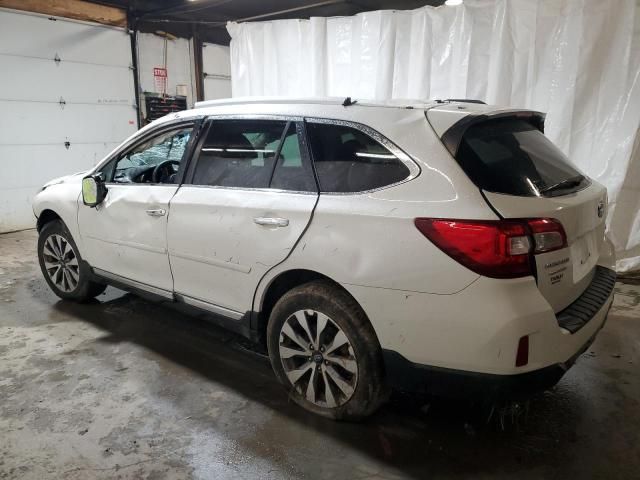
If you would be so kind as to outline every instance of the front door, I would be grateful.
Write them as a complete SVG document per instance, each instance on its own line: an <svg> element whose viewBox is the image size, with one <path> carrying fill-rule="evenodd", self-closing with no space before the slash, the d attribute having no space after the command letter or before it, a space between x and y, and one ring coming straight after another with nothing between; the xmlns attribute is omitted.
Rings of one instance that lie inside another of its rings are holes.
<svg viewBox="0 0 640 480"><path fill-rule="evenodd" d="M168 247L176 294L208 306L212 310L236 318L250 310L255 289L262 276L271 268L286 259L307 226L318 198L318 191L310 160L301 141L302 125L294 121L257 119L251 120L228 119L211 121L188 178L170 203L171 213L168 223Z"/></svg>
<svg viewBox="0 0 640 480"><path fill-rule="evenodd" d="M170 294L173 288L170 268L167 253L166 232L170 201L178 189L178 176L182 174L180 167L185 159L193 124L182 124L147 135L137 144L116 157L101 169L108 190L105 200L94 209L80 204L78 217L79 227L84 247L83 255L90 265L100 273L119 278L124 281L140 283L142 287L151 286Z"/></svg>

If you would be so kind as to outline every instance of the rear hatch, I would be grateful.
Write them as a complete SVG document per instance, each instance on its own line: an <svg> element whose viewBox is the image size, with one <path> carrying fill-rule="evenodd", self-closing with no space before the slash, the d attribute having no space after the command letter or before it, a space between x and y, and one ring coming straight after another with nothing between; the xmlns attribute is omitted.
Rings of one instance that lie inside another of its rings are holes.
<svg viewBox="0 0 640 480"><path fill-rule="evenodd" d="M552 142L542 133L544 116L538 112L522 111L502 111L494 114L486 113L465 116L443 133L442 140L467 175L481 190L487 201L497 214L505 219L546 218L559 220L566 234L567 247L535 255L535 267L539 289L556 313L573 303L584 291L593 279L604 239L606 199L606 188L583 175ZM431 109L427 117L431 122Z"/></svg>

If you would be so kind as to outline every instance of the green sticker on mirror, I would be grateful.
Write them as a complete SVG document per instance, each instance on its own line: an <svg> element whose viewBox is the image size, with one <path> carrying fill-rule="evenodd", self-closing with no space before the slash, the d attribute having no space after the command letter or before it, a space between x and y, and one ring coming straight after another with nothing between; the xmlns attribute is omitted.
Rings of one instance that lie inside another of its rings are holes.
<svg viewBox="0 0 640 480"><path fill-rule="evenodd" d="M83 179L82 184L82 188L83 200L85 204L90 205L95 205L97 202L97 184L94 178L88 177Z"/></svg>

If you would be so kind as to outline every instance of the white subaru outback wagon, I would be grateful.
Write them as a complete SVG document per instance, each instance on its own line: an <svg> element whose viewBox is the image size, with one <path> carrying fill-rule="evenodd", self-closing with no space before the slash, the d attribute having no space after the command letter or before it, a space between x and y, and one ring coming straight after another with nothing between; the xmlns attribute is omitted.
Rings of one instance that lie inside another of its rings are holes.
<svg viewBox="0 0 640 480"><path fill-rule="evenodd" d="M49 182L34 200L39 235L38 254L43 276L58 297L82 302L101 293L107 284L180 302L211 312L213 320L266 346L276 375L296 402L312 412L332 418L359 418L374 412L393 388L443 395L495 397L525 394L553 386L601 330L612 302L615 278L612 246L605 236L606 188L579 172L543 134L544 115L535 111L510 110L464 101L366 103L340 99L244 99L204 102L194 109L164 117L138 131L90 171Z"/></svg>

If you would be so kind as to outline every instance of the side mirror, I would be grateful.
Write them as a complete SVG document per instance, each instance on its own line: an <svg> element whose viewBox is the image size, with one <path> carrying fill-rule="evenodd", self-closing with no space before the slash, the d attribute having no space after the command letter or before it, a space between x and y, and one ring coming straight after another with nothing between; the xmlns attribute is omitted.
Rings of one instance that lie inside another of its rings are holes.
<svg viewBox="0 0 640 480"><path fill-rule="evenodd" d="M107 189L100 174L93 174L82 179L82 195L84 204L90 207L94 207L100 204L104 199L106 197Z"/></svg>

